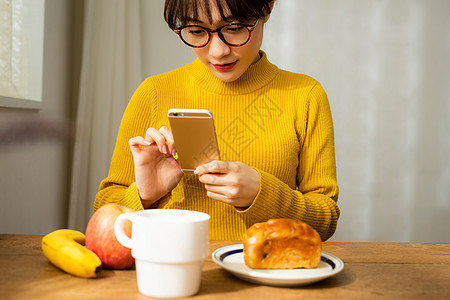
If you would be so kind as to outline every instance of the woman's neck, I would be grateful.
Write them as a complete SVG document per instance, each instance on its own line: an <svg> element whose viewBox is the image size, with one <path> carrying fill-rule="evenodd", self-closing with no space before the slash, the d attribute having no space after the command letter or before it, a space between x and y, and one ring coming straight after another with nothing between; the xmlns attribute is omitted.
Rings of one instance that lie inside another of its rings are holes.
<svg viewBox="0 0 450 300"><path fill-rule="evenodd" d="M263 55L262 52L258 52L256 56L255 57L255 58L251 64L252 65L259 61Z"/></svg>

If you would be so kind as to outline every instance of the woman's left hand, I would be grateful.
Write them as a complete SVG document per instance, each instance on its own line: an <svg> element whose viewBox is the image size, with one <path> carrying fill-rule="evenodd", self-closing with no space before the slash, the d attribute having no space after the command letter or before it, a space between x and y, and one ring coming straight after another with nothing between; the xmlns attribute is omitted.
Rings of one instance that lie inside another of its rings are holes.
<svg viewBox="0 0 450 300"><path fill-rule="evenodd" d="M216 160L198 167L194 173L199 176L199 181L203 183L207 191L207 196L213 199L241 208L249 207L258 193L260 185L260 177L258 172L254 169L241 162L219 161Z"/></svg>

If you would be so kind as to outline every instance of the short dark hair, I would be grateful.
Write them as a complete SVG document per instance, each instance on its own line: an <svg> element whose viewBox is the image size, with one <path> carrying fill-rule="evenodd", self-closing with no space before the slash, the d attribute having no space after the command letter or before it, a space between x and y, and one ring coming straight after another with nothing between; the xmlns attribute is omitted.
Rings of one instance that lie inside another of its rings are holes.
<svg viewBox="0 0 450 300"><path fill-rule="evenodd" d="M225 21L230 22L235 20L242 22L253 19L258 19L266 16L271 12L269 4L275 0L215 0L221 16ZM212 19L210 11L210 0L166 0L165 4L164 13L165 20L172 30L183 26L190 21L194 20L198 20L198 13L199 9L205 9L209 16L209 22L212 23ZM230 12L232 15L225 14L225 12Z"/></svg>

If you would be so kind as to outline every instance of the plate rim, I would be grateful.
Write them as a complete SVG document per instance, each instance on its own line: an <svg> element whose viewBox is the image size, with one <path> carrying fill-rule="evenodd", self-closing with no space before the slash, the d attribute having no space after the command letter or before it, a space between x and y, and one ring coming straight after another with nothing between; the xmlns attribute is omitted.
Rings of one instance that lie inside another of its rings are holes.
<svg viewBox="0 0 450 300"><path fill-rule="evenodd" d="M229 272L243 276L241 279L246 279L250 277L247 281L255 282L259 279L265 280L266 279L270 279L274 280L278 282L283 281L284 283L276 283L270 284L280 286L285 285L301 285L305 281L311 283L322 280L335 275L342 271L344 268L344 262L339 258L329 253L322 251L321 258L324 257L332 261L336 266L329 272L321 274L312 274L311 276L298 278L299 277L293 277L273 276L273 274L267 273L258 272L258 269L250 269L249 271L237 269L231 267L227 265L223 262L220 257L226 252L238 250L243 249L243 244L235 244L217 248L211 255L212 260L218 265ZM330 263L324 262L328 264Z"/></svg>

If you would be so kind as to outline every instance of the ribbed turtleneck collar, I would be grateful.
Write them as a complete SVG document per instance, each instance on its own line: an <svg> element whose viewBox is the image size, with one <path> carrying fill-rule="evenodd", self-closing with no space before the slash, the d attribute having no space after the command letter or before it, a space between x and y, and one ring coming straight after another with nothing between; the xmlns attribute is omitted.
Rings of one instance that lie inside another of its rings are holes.
<svg viewBox="0 0 450 300"><path fill-rule="evenodd" d="M214 93L223 94L245 94L253 92L265 86L275 77L279 70L278 67L269 62L264 51L260 51L261 57L255 64L251 65L241 77L232 82L224 82L217 78L198 58L194 61L186 65L185 67L188 74L199 87Z"/></svg>

